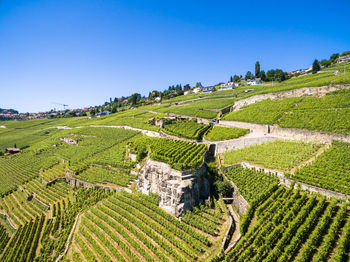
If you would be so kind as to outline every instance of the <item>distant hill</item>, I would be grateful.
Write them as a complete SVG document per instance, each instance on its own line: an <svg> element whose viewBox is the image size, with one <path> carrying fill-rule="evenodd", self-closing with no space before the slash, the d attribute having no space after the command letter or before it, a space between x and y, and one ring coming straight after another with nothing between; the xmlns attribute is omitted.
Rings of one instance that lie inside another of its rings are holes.
<svg viewBox="0 0 350 262"><path fill-rule="evenodd" d="M0 115L1 113L4 114L18 114L18 111L13 109L4 109L0 108Z"/></svg>

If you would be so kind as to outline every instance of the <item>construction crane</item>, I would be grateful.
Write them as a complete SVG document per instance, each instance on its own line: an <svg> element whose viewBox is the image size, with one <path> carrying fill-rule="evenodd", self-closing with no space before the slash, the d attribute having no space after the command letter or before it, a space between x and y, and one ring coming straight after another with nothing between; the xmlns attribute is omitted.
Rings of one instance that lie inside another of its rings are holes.
<svg viewBox="0 0 350 262"><path fill-rule="evenodd" d="M69 105L60 103L52 102L53 104L57 104L63 106L63 107L65 111L66 107L70 106Z"/></svg>

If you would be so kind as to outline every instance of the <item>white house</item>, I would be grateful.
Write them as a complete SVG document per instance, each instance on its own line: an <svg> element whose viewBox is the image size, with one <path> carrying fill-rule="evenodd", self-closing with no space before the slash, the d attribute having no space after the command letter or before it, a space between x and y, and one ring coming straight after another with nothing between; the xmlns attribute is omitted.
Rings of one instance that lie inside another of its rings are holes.
<svg viewBox="0 0 350 262"><path fill-rule="evenodd" d="M218 90L219 91L227 90L232 89L236 86L235 85L234 82L227 82L229 83L225 83L221 84Z"/></svg>
<svg viewBox="0 0 350 262"><path fill-rule="evenodd" d="M195 87L193 90L194 94L195 93L201 92L202 88L203 87Z"/></svg>
<svg viewBox="0 0 350 262"><path fill-rule="evenodd" d="M312 69L312 65L310 66L305 69L304 70L305 73L310 72Z"/></svg>
<svg viewBox="0 0 350 262"><path fill-rule="evenodd" d="M207 87L203 87L202 92L203 93L210 93L217 90L215 88L214 86L209 86Z"/></svg>
<svg viewBox="0 0 350 262"><path fill-rule="evenodd" d="M192 93L192 90L188 90L184 92L184 95L187 95Z"/></svg>
<svg viewBox="0 0 350 262"><path fill-rule="evenodd" d="M261 79L259 78L255 78L257 79L253 79L247 80L247 85L260 85L261 83Z"/></svg>
<svg viewBox="0 0 350 262"><path fill-rule="evenodd" d="M156 102L160 102L161 101L161 97L156 97L155 100Z"/></svg>
<svg viewBox="0 0 350 262"><path fill-rule="evenodd" d="M340 56L338 59L338 63L342 63L350 60L350 55L346 55L344 56Z"/></svg>

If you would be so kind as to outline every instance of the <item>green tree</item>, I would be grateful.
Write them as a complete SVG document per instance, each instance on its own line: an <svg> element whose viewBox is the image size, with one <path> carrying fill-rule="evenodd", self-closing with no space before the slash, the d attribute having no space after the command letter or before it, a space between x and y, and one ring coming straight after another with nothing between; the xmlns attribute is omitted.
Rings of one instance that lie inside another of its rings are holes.
<svg viewBox="0 0 350 262"><path fill-rule="evenodd" d="M216 190L218 194L222 194L222 196L229 196L233 193L232 192L233 189L231 184L228 180L224 179L226 180L219 180L215 181L214 185L215 185Z"/></svg>
<svg viewBox="0 0 350 262"><path fill-rule="evenodd" d="M141 99L141 95L139 93L135 93L133 94L128 98L128 102L132 104L133 105L137 104L137 102Z"/></svg>
<svg viewBox="0 0 350 262"><path fill-rule="evenodd" d="M265 81L266 79L266 75L264 70L263 69L260 73L260 77L262 81Z"/></svg>
<svg viewBox="0 0 350 262"><path fill-rule="evenodd" d="M246 74L245 78L248 79L252 79L253 77L253 73L252 75L251 71L248 71Z"/></svg>
<svg viewBox="0 0 350 262"><path fill-rule="evenodd" d="M255 77L260 77L260 64L258 60L255 65Z"/></svg>
<svg viewBox="0 0 350 262"><path fill-rule="evenodd" d="M185 84L187 85L184 85L183 89L186 90L192 89L191 88L189 84Z"/></svg>
<svg viewBox="0 0 350 262"><path fill-rule="evenodd" d="M333 64L339 56L339 53L335 53L330 56L330 60Z"/></svg>
<svg viewBox="0 0 350 262"><path fill-rule="evenodd" d="M312 66L312 72L313 74L317 73L320 69L320 65L318 60L316 59L315 59Z"/></svg>
<svg viewBox="0 0 350 262"><path fill-rule="evenodd" d="M202 86L201 82L197 82L195 86L196 87L202 87Z"/></svg>
<svg viewBox="0 0 350 262"><path fill-rule="evenodd" d="M326 59L324 59L320 61L320 65L324 67L328 67L331 63L331 61Z"/></svg>
<svg viewBox="0 0 350 262"><path fill-rule="evenodd" d="M233 82L238 82L240 79L241 78L237 75L234 75L233 80Z"/></svg>

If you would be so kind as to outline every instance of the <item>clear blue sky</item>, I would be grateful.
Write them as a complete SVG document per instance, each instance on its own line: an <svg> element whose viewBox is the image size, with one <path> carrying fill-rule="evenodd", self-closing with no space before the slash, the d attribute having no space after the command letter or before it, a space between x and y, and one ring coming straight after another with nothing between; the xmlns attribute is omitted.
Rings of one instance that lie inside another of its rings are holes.
<svg viewBox="0 0 350 262"><path fill-rule="evenodd" d="M58 0L32 1L0 0L0 107L17 109L22 112L34 112L60 107L50 102L66 103L72 108L102 104L111 97L126 96L136 91L146 96L150 90L163 90L173 84L194 84L200 80L205 86L228 80L231 74L245 74L247 70L254 71L254 63L259 59L262 69L280 68L287 71L308 67L315 58L328 58L332 53L350 50L350 32L349 19L347 14L350 9L350 1L204 1L156 1L150 0L144 1L126 0L122 1Z"/></svg>

